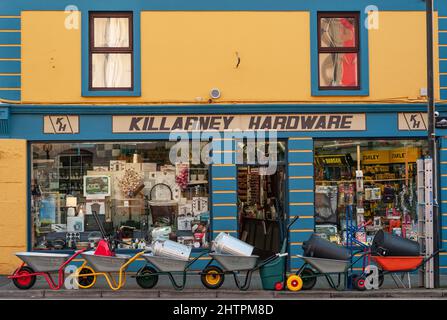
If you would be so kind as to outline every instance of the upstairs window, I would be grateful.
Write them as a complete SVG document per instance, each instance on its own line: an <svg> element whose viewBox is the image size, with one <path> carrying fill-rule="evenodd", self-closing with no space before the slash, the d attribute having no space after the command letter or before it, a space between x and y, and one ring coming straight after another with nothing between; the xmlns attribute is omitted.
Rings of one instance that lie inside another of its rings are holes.
<svg viewBox="0 0 447 320"><path fill-rule="evenodd" d="M90 67L89 78L89 90L133 90L133 63L134 59L133 44L133 17L132 13L124 12L96 12L90 13L89 24L90 29L89 40L89 63Z"/></svg>
<svg viewBox="0 0 447 320"><path fill-rule="evenodd" d="M360 90L359 31L359 13L318 13L318 57L319 77L318 82L319 90Z"/></svg>

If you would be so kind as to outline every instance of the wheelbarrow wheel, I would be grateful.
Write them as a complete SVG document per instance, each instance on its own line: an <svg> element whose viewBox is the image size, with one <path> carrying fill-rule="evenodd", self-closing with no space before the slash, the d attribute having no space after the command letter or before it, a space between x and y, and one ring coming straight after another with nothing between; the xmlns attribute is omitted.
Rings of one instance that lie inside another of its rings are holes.
<svg viewBox="0 0 447 320"><path fill-rule="evenodd" d="M34 273L34 271L31 267L25 266L17 270L14 274L20 277L14 278L13 277L13 282L15 286L19 289L24 290L30 289L34 285L36 281L36 276L34 275L30 275Z"/></svg>
<svg viewBox="0 0 447 320"><path fill-rule="evenodd" d="M224 274L221 268L220 268L216 266L210 266L203 270L203 271L201 275L201 281L204 286L209 289L217 289L221 287L223 285L224 281Z"/></svg>
<svg viewBox="0 0 447 320"><path fill-rule="evenodd" d="M288 290L293 291L298 291L302 289L303 285L303 281L301 277L297 275L292 275L288 277L287 282L287 286Z"/></svg>
<svg viewBox="0 0 447 320"><path fill-rule="evenodd" d="M136 281L139 286L144 289L150 289L154 287L155 287L158 282L158 275L156 275L157 271L154 268L147 266L139 270L136 276Z"/></svg>
<svg viewBox="0 0 447 320"><path fill-rule="evenodd" d="M317 279L317 278L314 271L313 270L309 268L304 268L306 269L303 269L300 275L303 282L302 290L310 290L316 285Z"/></svg>
<svg viewBox="0 0 447 320"><path fill-rule="evenodd" d="M359 291L365 291L366 289L366 285L365 287L366 280L365 276L361 275L363 276L352 277L354 278L352 279L354 288Z"/></svg>
<svg viewBox="0 0 447 320"><path fill-rule="evenodd" d="M82 289L88 289L92 287L96 282L96 275L94 275L95 271L90 267L89 266L85 266L80 269L78 269L76 277L75 277L77 285Z"/></svg>

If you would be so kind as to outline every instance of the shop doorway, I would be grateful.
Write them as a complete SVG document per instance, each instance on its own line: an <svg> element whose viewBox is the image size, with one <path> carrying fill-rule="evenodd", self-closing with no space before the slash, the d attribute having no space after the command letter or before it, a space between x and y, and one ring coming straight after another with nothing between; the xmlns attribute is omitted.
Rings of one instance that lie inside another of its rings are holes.
<svg viewBox="0 0 447 320"><path fill-rule="evenodd" d="M277 142L278 156L276 166L276 170L267 174L264 166L257 164L244 164L238 165L237 171L238 185L238 209L239 231L239 238L255 247L254 254L264 258L280 251L282 242L284 235L284 227L282 224L284 220L285 209L286 167L284 162L286 142ZM243 150L244 145L240 146Z"/></svg>

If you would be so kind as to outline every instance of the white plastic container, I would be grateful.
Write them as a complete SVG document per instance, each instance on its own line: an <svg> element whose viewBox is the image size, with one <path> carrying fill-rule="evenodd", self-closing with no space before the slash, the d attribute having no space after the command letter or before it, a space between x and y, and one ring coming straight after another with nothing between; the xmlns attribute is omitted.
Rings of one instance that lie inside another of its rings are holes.
<svg viewBox="0 0 447 320"><path fill-rule="evenodd" d="M226 233L222 232L213 240L212 247L212 251L215 251L216 253L225 254L239 255L246 256L251 256L254 249L254 247L236 238L231 236Z"/></svg>
<svg viewBox="0 0 447 320"><path fill-rule="evenodd" d="M181 244L170 240L165 240L163 241L156 241L152 247L152 251L155 256L165 257L185 261L189 260L191 252L191 248L187 246Z"/></svg>

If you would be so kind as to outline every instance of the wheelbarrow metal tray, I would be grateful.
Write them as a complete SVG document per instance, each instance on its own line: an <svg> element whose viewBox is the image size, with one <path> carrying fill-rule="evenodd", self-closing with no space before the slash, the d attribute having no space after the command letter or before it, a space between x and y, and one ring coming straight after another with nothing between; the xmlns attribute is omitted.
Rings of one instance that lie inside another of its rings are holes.
<svg viewBox="0 0 447 320"><path fill-rule="evenodd" d="M300 257L321 273L342 273L346 272L350 264L350 260L342 260L328 259L311 257L299 256Z"/></svg>
<svg viewBox="0 0 447 320"><path fill-rule="evenodd" d="M387 257L379 256L371 256L376 263L382 270L389 271L395 271L393 272L402 271L411 271L416 269L420 267L423 262L424 257L420 256L385 256Z"/></svg>
<svg viewBox="0 0 447 320"><path fill-rule="evenodd" d="M131 257L130 255L124 255L118 254L114 256L107 256L95 255L93 251L89 252L85 252L81 254L84 259L93 267L95 271L100 272L118 272L120 269Z"/></svg>
<svg viewBox="0 0 447 320"><path fill-rule="evenodd" d="M189 261L182 260L164 257L151 255L147 254L142 255L148 262L152 264L161 271L163 272L167 272L184 271Z"/></svg>
<svg viewBox="0 0 447 320"><path fill-rule="evenodd" d="M67 261L70 256L69 254L46 253L44 252L19 252L15 255L22 260L36 272L54 272L58 271L61 265Z"/></svg>
<svg viewBox="0 0 447 320"><path fill-rule="evenodd" d="M222 266L225 271L238 271L254 269L256 267L259 256L255 255L248 256L236 255L223 254L213 253L208 254L217 261Z"/></svg>

